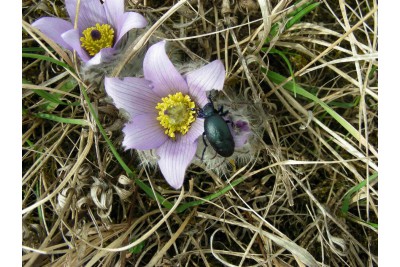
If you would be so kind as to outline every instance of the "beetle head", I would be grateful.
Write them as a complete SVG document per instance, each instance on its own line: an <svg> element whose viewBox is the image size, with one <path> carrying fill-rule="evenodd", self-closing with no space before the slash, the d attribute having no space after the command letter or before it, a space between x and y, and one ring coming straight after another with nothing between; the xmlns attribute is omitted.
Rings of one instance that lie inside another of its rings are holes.
<svg viewBox="0 0 400 267"><path fill-rule="evenodd" d="M212 103L207 103L200 111L200 113L201 117L205 117L203 118L209 117L215 114L216 112Z"/></svg>

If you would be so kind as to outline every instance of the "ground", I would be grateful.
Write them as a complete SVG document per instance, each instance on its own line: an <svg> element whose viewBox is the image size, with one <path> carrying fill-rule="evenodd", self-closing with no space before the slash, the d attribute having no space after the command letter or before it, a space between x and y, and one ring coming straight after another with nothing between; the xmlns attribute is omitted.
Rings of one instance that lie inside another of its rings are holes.
<svg viewBox="0 0 400 267"><path fill-rule="evenodd" d="M30 24L42 16L54 16L68 19L63 0L23 1L23 121L23 173L22 188L23 266L223 266L376 266L378 257L378 156L378 111L377 2L342 0L316 1L125 1L125 9L143 14L150 26L141 31L131 32L115 61L98 69L85 69L73 53L59 47L35 30ZM171 60L184 72L186 66L203 64L221 58L226 70L224 91L213 93L216 103L223 104L229 111L246 117L254 134L249 139L248 150L228 159L218 157L210 150L211 158L203 162L197 157L187 170L184 185L181 190L173 190L166 182L157 166L143 160L146 156L122 147L122 128L127 119L106 96L102 80L103 76L141 76L140 64L136 64L151 43L163 39L168 41ZM131 40L143 42L131 49Z"/></svg>

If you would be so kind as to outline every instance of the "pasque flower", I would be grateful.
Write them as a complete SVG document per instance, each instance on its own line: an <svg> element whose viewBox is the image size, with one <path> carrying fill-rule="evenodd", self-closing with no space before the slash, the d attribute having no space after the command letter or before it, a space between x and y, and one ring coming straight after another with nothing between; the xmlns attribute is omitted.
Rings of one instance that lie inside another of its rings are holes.
<svg viewBox="0 0 400 267"><path fill-rule="evenodd" d="M249 123L245 121L238 119L240 120L233 120L231 117L230 119L232 122L232 124L228 124L233 136L235 144L235 148L239 148L243 147L252 133L250 129Z"/></svg>
<svg viewBox="0 0 400 267"><path fill-rule="evenodd" d="M123 129L124 135L123 146L127 149L147 150L155 149L158 158L158 165L166 180L175 190L182 186L186 169L195 155L199 136L204 132L204 120L196 118L194 108L203 107L208 101L206 92L213 89L222 90L225 77L225 70L221 60L216 60L183 76L177 70L169 59L165 51L165 40L151 46L146 53L143 64L144 78L127 77L122 79L118 78L105 78L105 89L107 93L113 100L116 106L125 110L129 113L131 119Z"/></svg>
<svg viewBox="0 0 400 267"><path fill-rule="evenodd" d="M95 65L101 63L104 59L113 54L121 38L130 30L134 28L144 28L147 24L146 19L141 15L135 12L124 12L124 0L105 0L103 4L98 0L81 0L77 17L77 28L74 30L74 24L77 8L77 0L65 0L65 5L71 21L66 21L60 18L48 17L44 17L37 20L32 25L40 30L55 42L69 50L75 50L81 59L88 65Z"/></svg>

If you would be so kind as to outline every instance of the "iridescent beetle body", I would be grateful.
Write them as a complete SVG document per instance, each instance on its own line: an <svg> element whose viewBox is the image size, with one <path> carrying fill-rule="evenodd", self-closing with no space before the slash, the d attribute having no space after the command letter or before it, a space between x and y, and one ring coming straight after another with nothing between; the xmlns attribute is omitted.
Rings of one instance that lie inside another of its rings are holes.
<svg viewBox="0 0 400 267"><path fill-rule="evenodd" d="M218 154L224 157L230 157L234 152L235 145L233 137L226 120L222 117L227 115L228 111L223 111L222 105L217 111L214 107L214 104L209 96L209 101L203 108L199 110L198 114L198 118L204 118L204 127L203 140L205 147L202 153L202 160L207 146L205 139L205 136L210 144Z"/></svg>

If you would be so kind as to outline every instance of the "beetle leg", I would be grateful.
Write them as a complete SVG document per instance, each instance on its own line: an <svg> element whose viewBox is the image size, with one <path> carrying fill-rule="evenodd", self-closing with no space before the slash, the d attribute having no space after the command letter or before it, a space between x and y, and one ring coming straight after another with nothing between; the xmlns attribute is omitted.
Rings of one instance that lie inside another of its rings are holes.
<svg viewBox="0 0 400 267"><path fill-rule="evenodd" d="M204 118L204 113L202 109L198 109L197 112L197 117L200 118Z"/></svg>
<svg viewBox="0 0 400 267"><path fill-rule="evenodd" d="M203 142L205 146L202 152L201 161L203 161L204 156L207 146L208 146L206 142L205 137L206 135L204 131L202 136Z"/></svg>
<svg viewBox="0 0 400 267"><path fill-rule="evenodd" d="M219 107L217 111L218 114L223 117L224 116L225 116L230 112L228 110L226 111L223 110L223 105L219 106Z"/></svg>
<svg viewBox="0 0 400 267"><path fill-rule="evenodd" d="M222 117L227 115L229 112L228 110L226 111L223 110L223 105L220 105L218 108L217 112L221 117L222 115Z"/></svg>
<svg viewBox="0 0 400 267"><path fill-rule="evenodd" d="M209 101L212 105L213 106L214 106L213 99L212 101L211 95L211 91L210 93L207 97Z"/></svg>
<svg viewBox="0 0 400 267"><path fill-rule="evenodd" d="M220 113L220 116L224 117L225 116L229 113L228 109L227 111Z"/></svg>

